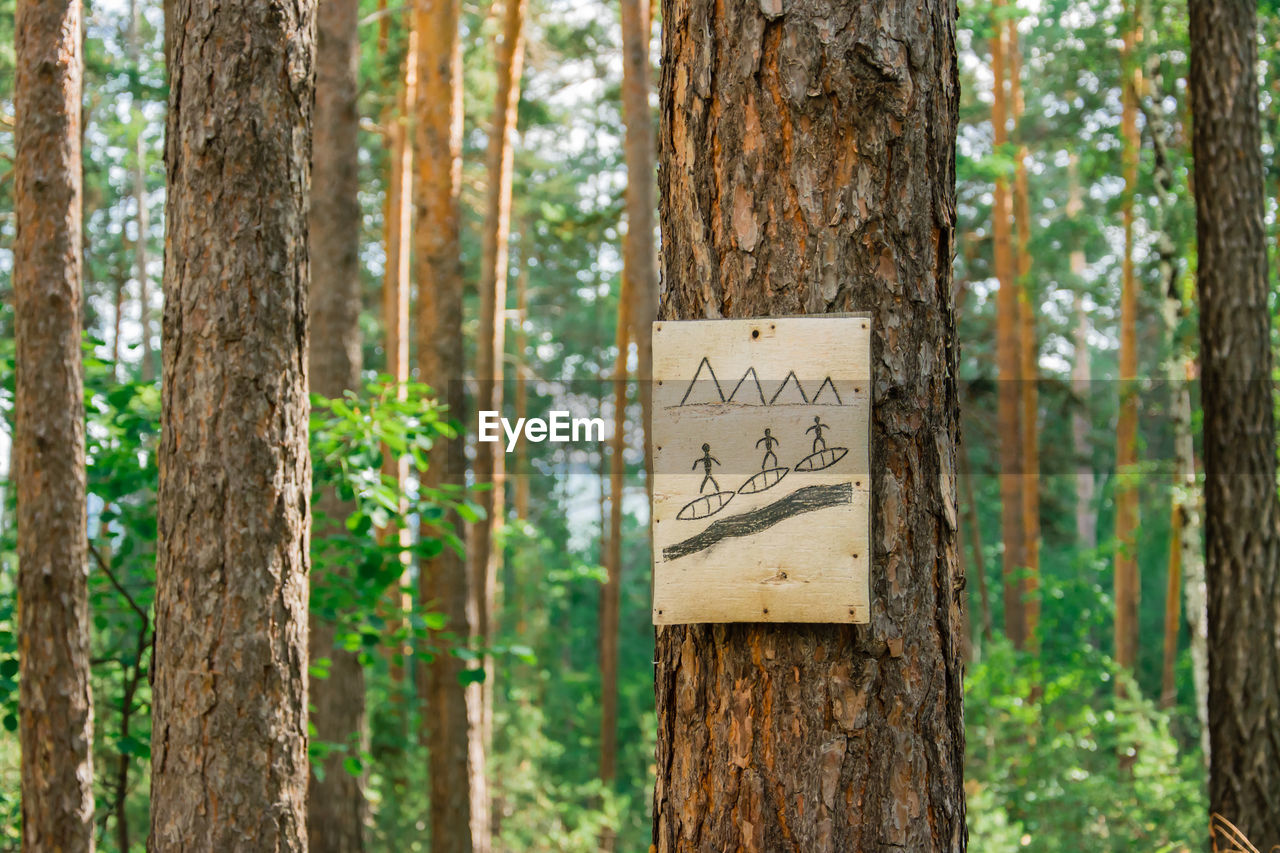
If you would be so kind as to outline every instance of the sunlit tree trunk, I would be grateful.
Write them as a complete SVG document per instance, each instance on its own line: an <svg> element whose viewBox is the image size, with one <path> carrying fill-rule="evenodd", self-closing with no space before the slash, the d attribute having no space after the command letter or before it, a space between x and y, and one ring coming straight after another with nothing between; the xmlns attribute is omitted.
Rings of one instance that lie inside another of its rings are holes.
<svg viewBox="0 0 1280 853"><path fill-rule="evenodd" d="M1154 154L1154 182L1157 199L1152 225L1162 299L1162 317L1170 351L1164 371L1169 388L1174 434L1174 474L1170 508L1170 535L1165 606L1162 678L1160 704L1165 709L1175 706L1177 694L1175 679L1183 584L1200 584L1199 613L1188 608L1187 620L1192 632L1193 669L1201 673L1205 651L1203 641L1203 622L1203 566L1200 546L1199 499L1192 429L1191 385L1195 369L1191 345L1181 327L1192 311L1183 291L1178 266L1178 248L1170 231L1177 200L1168 149L1169 131L1158 95L1162 91L1159 56L1154 54L1146 60L1148 82L1158 97L1141 99ZM1199 673L1196 677L1197 706L1206 712L1201 721L1207 746L1207 707Z"/></svg>
<svg viewBox="0 0 1280 853"><path fill-rule="evenodd" d="M1127 9L1130 20L1125 32L1121 59L1123 75L1121 132L1123 147L1123 175L1125 186L1122 201L1124 240L1121 281L1119 380L1120 405L1117 423L1117 447L1116 451L1114 593L1115 604L1114 641L1115 660L1122 669L1132 673L1136 664L1138 644L1138 608L1140 593L1136 535L1138 520L1137 461L1137 423L1138 419L1136 318L1138 285L1134 261L1134 199L1137 189L1140 138L1137 127L1138 97L1142 79L1136 51L1141 35L1136 8L1139 0L1129 0ZM1123 678L1117 682L1117 690L1124 693L1124 682Z"/></svg>
<svg viewBox="0 0 1280 853"><path fill-rule="evenodd" d="M526 361L527 338L526 327L528 320L528 294L530 259L528 254L533 243L526 232L522 237L520 265L516 281L516 324L513 350L515 385L515 412L517 419L526 418L528 411L528 382L530 378ZM528 520L531 476L527 443L522 441L517 444L515 452L515 466L516 476L514 485L516 518Z"/></svg>
<svg viewBox="0 0 1280 853"><path fill-rule="evenodd" d="M624 248L624 266L630 292L632 328L630 336L637 346L637 379L640 390L645 448L649 448L649 434L651 426L651 399L648 391L651 378L652 346L652 324L657 314L658 286L655 238L656 183L654 138L650 102L650 76L651 10L649 0L620 0L623 59L623 115L625 127L624 154L627 170L626 204L627 226ZM646 452L646 483L651 486L650 453Z"/></svg>
<svg viewBox="0 0 1280 853"><path fill-rule="evenodd" d="M459 0L415 0L415 28L420 35L415 133L416 172L414 236L418 294L418 379L434 387L437 397L448 405L449 417L461 427L465 421L462 375L464 368L462 317L463 284L459 241L462 113L462 68L458 33L460 10ZM435 853L465 853L488 850L488 801L484 773L484 744L481 736L479 691L465 689L460 682L461 660L444 651L423 666L420 701L429 712L423 716L429 759L430 793L430 836ZM447 541L441 553L420 565L420 606L444 614L446 631L437 636L438 644L465 643L474 631L467 614L467 576L465 560ZM430 489L463 484L466 464L464 441L460 438L434 443L422 487ZM423 526L423 537L451 537L459 543L463 535L462 520L451 511L438 527Z"/></svg>
<svg viewBox="0 0 1280 853"><path fill-rule="evenodd" d="M676 320L870 310L875 322L873 383L886 391L873 408L871 440L875 449L871 626L760 624L686 625L659 628L656 649L658 739L653 842L656 850L965 850L960 599L964 592L955 549L956 358L951 284L955 212L954 153L958 98L954 4L937 2L852 5L825 0L792 6L732 0L721 5L665 0L661 97L662 318Z"/></svg>
<svg viewBox="0 0 1280 853"><path fill-rule="evenodd" d="M409 14L402 88L397 97L398 109L388 110L385 129L388 154L387 195L384 207L384 242L386 258L382 287L382 310L386 375L397 384L396 399L406 400L409 377L410 332L411 249L414 152L410 133L409 116L417 97L417 47L419 39L415 16ZM387 633L393 635L403 628L405 614L411 603L401 589L408 582L409 554L406 549L402 554L403 569L400 586L389 589L387 597ZM408 476L408 459L395 456L384 446L382 475L392 481L398 494L403 492ZM389 668L393 685L401 686L404 676L404 658L408 648L389 648ZM379 541L385 544L395 541L403 548L409 544L409 530L393 523L378 531Z"/></svg>
<svg viewBox="0 0 1280 853"><path fill-rule="evenodd" d="M515 130L523 63L523 30L527 0L505 0L502 16L501 40L497 44L497 89L487 151L487 182L479 288L480 313L477 346L477 409L500 411L502 407L503 361L505 343L508 249ZM504 513L504 478L505 444L496 442L478 446L476 457L476 483L492 485L479 496L485 515L472 526L469 553L469 602L478 639L486 648L493 641L497 578L502 554L494 542L501 530ZM481 686L482 723L486 747L491 740L494 666L490 655L484 654L485 679Z"/></svg>
<svg viewBox="0 0 1280 853"><path fill-rule="evenodd" d="M1238 825L1260 851L1280 843L1280 811L1275 804L1280 785L1280 558L1280 500L1277 496L1273 379L1257 77L1256 8L1251 0L1190 0L1190 68L1200 304L1209 644L1210 809Z"/></svg>
<svg viewBox="0 0 1280 853"><path fill-rule="evenodd" d="M599 773L601 781L608 787L616 778L618 691L618 655L624 485L626 469L624 458L628 377L627 360L630 347L630 284L625 273L621 278L616 334L617 355L615 361L613 387L614 412L609 481L609 525L605 557L606 581L601 591L599 622L599 650L601 670L601 728ZM602 845L611 850L613 838L611 834Z"/></svg>
<svg viewBox="0 0 1280 853"><path fill-rule="evenodd" d="M1026 145L1023 139L1021 123L1025 107L1021 87L1021 58L1016 19L1007 22L1010 72L1010 98L1017 144L1014 192L1014 214L1017 230L1017 282L1018 303L1020 382L1022 445L1022 523L1026 563L1023 585L1023 628L1021 633L1030 649L1039 649L1038 628L1040 612L1040 487L1038 393L1039 356L1035 317L1039 307L1035 302L1035 288L1031 279L1030 229L1031 219Z"/></svg>
<svg viewBox="0 0 1280 853"><path fill-rule="evenodd" d="M82 184L81 180L82 12L79 0L18 0L14 19L16 56L15 103L14 209L17 224L12 271L16 349L14 472L17 496L22 840L23 850L89 851L94 848L93 711L90 683L84 403L81 352L82 304Z"/></svg>
<svg viewBox="0 0 1280 853"><path fill-rule="evenodd" d="M1000 437L999 450L1001 513L1003 542L1003 596L1005 633L1017 648L1023 648L1026 642L1022 576L1027 563L1026 538L1022 492L1023 451L1022 400L1019 381L1022 371L1021 335L1018 291L1012 244L1012 200L1008 177L1002 174L995 181L992 211L993 259L998 285L996 304L997 320L997 430ZM992 112L993 146L1000 153L1008 144L1007 28L999 23L1004 0L995 0L995 33L991 40L991 64L994 83Z"/></svg>
<svg viewBox="0 0 1280 853"><path fill-rule="evenodd" d="M316 84L310 223L312 268L310 378L312 391L329 398L360 387L362 348L359 319L361 303L357 79L358 52L358 0L319 0L317 21ZM335 642L335 625L313 614L310 621L310 658L330 661L328 678L311 680L312 721L318 741L339 745L324 761L322 772L310 775L308 801L308 830L311 852L346 853L363 849L364 800L361 777L345 770L344 759L358 757L365 740L364 673L358 655ZM329 531L338 531L354 507L327 490L316 507ZM350 570L334 564L314 573L313 583L318 591L335 584ZM318 525L317 536L326 536L326 527Z"/></svg>
<svg viewBox="0 0 1280 853"><path fill-rule="evenodd" d="M314 4L276 0L230 0L219 5L166 0L169 95L166 160L168 177L161 439L159 453L157 588L150 817L152 850L235 850L250 840L257 850L306 851L308 590L311 475L307 442L308 196L313 92Z"/></svg>

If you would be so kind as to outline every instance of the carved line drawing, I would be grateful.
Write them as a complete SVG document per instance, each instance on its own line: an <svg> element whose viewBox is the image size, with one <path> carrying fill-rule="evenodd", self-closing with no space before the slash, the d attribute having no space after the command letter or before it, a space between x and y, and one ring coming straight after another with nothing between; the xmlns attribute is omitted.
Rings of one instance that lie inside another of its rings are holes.
<svg viewBox="0 0 1280 853"><path fill-rule="evenodd" d="M725 401L723 391L711 366L708 357L704 356L701 361L693 379L690 383L679 405L683 406L696 386L698 379L702 372L704 366L710 375L721 403Z"/></svg>
<svg viewBox="0 0 1280 853"><path fill-rule="evenodd" d="M726 538L749 536L767 529L786 519L809 512L852 503L853 483L846 482L803 487L768 505L716 521L697 534L662 550L664 559L671 561L706 549Z"/></svg>
<svg viewBox="0 0 1280 853"><path fill-rule="evenodd" d="M748 368L727 398L707 355L703 356L694 375L679 403L674 408L685 406L713 405L719 403L737 403L741 405L836 405L841 406L845 405L831 377L825 377L812 397L806 392L795 371L791 370L770 397L766 398L761 382L754 366ZM714 393L712 399L689 402L699 383L712 382ZM789 388L800 397L798 402L778 401ZM703 378L704 369L709 378ZM830 396L834 398L834 402L829 401Z"/></svg>
<svg viewBox="0 0 1280 853"><path fill-rule="evenodd" d="M795 388L799 393L804 403L808 404L809 400L799 382L794 370L791 370L783 381L773 396L769 401L769 405L774 405L779 396L786 390L789 381L794 381Z"/></svg>

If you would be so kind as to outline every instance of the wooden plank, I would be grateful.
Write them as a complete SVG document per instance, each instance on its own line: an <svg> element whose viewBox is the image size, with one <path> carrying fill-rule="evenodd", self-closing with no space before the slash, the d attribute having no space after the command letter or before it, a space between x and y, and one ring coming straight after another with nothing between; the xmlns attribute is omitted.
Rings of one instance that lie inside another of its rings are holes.
<svg viewBox="0 0 1280 853"><path fill-rule="evenodd" d="M653 324L653 414L654 480L652 516L654 547L654 623L737 622L868 622L870 617L870 506L871 318L855 315L742 320L660 321Z"/></svg>

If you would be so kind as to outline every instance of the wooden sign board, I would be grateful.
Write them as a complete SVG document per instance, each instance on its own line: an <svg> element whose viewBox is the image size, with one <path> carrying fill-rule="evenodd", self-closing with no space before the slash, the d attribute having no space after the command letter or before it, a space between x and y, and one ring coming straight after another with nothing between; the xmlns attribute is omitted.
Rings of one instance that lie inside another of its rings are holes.
<svg viewBox="0 0 1280 853"><path fill-rule="evenodd" d="M654 482L652 514L654 549L654 623L739 622L869 622L870 609L870 506L871 318L843 316L744 320L660 321L653 325L653 418Z"/></svg>

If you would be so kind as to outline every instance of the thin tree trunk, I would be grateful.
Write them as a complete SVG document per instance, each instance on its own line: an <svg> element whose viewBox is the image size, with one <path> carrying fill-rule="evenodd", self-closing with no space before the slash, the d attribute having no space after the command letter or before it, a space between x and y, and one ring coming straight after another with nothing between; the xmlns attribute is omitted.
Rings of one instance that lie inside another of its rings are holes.
<svg viewBox="0 0 1280 853"><path fill-rule="evenodd" d="M276 0L234 0L215 6L184 0L166 0L166 40L169 74L167 240L160 461L150 850L227 850L241 848L248 837L259 850L306 850L309 501L311 479L307 439L308 191L313 90L314 4Z"/></svg>
<svg viewBox="0 0 1280 853"><path fill-rule="evenodd" d="M81 178L82 12L79 0L18 0L14 21L16 46L14 196L17 225L13 264L16 352L14 471L17 494L18 591L20 603L20 714L22 834L23 850L91 851L94 846L92 763L93 711L90 685L83 379L80 343L82 323L82 183Z"/></svg>
<svg viewBox="0 0 1280 853"><path fill-rule="evenodd" d="M135 244L135 272L139 287L139 321L141 333L142 355L141 378L145 383L155 380L155 358L152 350L150 296L148 268L148 236L150 232L150 220L146 196L146 164L147 152L143 132L145 121L137 102L141 94L135 91L134 118L139 123L135 143L135 156L132 175L136 214L137 240ZM129 26L127 37L128 57L137 74L141 72L141 0L131 0Z"/></svg>
<svg viewBox="0 0 1280 853"><path fill-rule="evenodd" d="M359 48L357 0L323 0L318 5L314 131L310 224L312 261L310 378L312 391L332 399L359 388L362 354L359 318L362 303L359 260L361 219L359 202L357 76ZM364 673L357 654L335 642L335 625L312 614L310 626L312 660L330 659L329 677L311 682L312 724L318 741L340 745L325 758L322 773L312 772L308 797L308 831L312 853L350 853L364 848L365 803L361 778L344 768L345 758L358 757L366 740ZM354 507L329 489L321 495L318 509L329 525L316 531L319 536L339 531ZM313 575L313 585L338 584L349 569L334 564Z"/></svg>
<svg viewBox="0 0 1280 853"><path fill-rule="evenodd" d="M1218 2L1190 0L1190 68L1200 304L1209 634L1210 809L1235 823L1261 851L1280 843L1280 809L1276 809L1276 792L1280 790L1280 624L1280 506L1276 486L1276 446L1260 124L1257 79L1256 8L1249 0Z"/></svg>
<svg viewBox="0 0 1280 853"><path fill-rule="evenodd" d="M1077 540L1082 548L1091 549L1097 546L1097 518L1094 508L1095 478L1092 465L1091 421L1089 416L1092 399L1089 334L1090 324L1080 291L1087 266L1085 254L1079 246L1080 239L1077 234L1069 259L1070 271L1075 280L1072 314L1074 319L1072 338L1073 349L1072 380L1073 390L1078 399L1078 406L1072 417L1072 443L1076 461L1075 484L1076 507L1075 514ZM1082 194L1078 173L1078 154L1071 152L1068 169L1069 191L1067 214L1072 223L1077 222L1082 206Z"/></svg>
<svg viewBox="0 0 1280 853"><path fill-rule="evenodd" d="M527 232L522 232L520 267L517 276L517 291L516 295L517 311L515 338L513 351L515 384L515 412L517 419L526 418L528 409L528 388L529 374L526 362L528 309L529 255L532 242ZM516 518L523 520L528 520L531 476L527 444L523 441L516 444L515 470L516 474L514 487Z"/></svg>
<svg viewBox="0 0 1280 853"><path fill-rule="evenodd" d="M121 380L121 370L120 357L122 349L121 344L121 336L122 318L127 280L127 273L121 270L116 273L113 285L113 298L114 306L112 340L112 379L117 382Z"/></svg>
<svg viewBox="0 0 1280 853"><path fill-rule="evenodd" d="M997 368L998 372L997 429L1001 439L999 452L1002 534L1004 542L1003 563L1003 597L1005 634L1018 649L1026 644L1022 576L1027 562L1022 495L1023 438L1022 421L1022 399L1019 385L1022 363L1019 303L1012 246L1012 199L1007 176L999 175L995 181L992 212L993 260L999 286L997 296ZM1008 143L1008 107L1006 86L1007 28L997 23L991 45L994 84L992 115L994 149L1000 152ZM995 0L995 11L1004 6L1004 0Z"/></svg>
<svg viewBox="0 0 1280 853"><path fill-rule="evenodd" d="M614 412L609 481L609 529L605 558L606 582L602 588L599 621L599 650L602 682L601 697L601 730L599 776L607 788L616 779L619 626L624 484L626 471L624 459L628 376L627 362L630 345L630 283L625 274L621 278L616 334L617 353L614 370L613 391ZM612 834L606 840L605 849L612 849Z"/></svg>
<svg viewBox="0 0 1280 853"><path fill-rule="evenodd" d="M408 121L410 111L416 103L418 30L415 16L409 15L403 84L398 99L398 111L387 115L388 187L384 215L386 261L382 291L382 307L386 375L397 384L396 399L407 400L407 384L409 380L412 203L414 154ZM412 603L402 589L409 579L409 531L393 522L378 532L379 541L385 544L395 540L403 549L401 559L403 566L400 584L387 592L387 633L392 636L404 628L405 615ZM408 477L408 459L396 456L383 446L383 476L391 480L398 494L402 494ZM389 649L389 667L391 679L397 690L404 680L404 659L409 650L403 646Z"/></svg>
<svg viewBox="0 0 1280 853"><path fill-rule="evenodd" d="M1176 705L1177 693L1175 678L1184 576L1198 575L1203 579L1197 506L1199 499L1196 479L1190 389L1194 366L1189 343L1181 333L1180 324L1190 315L1190 307L1184 299L1179 280L1177 247L1170 231L1171 216L1177 202L1168 150L1168 129L1158 97L1140 101L1154 151L1154 181L1158 202L1152 224L1162 293L1162 315L1171 354L1164 367L1171 397L1174 426L1175 468L1170 507L1171 529L1163 633L1163 658L1160 706L1167 709ZM1156 92L1161 92L1159 57L1153 53L1147 61L1147 78ZM1194 627L1196 615L1188 611L1188 621Z"/></svg>
<svg viewBox="0 0 1280 853"><path fill-rule="evenodd" d="M503 357L505 350L505 318L514 136L523 64L523 27L527 0L505 0L501 40L497 47L497 89L487 152L487 185L479 287L480 317L477 350L478 410L500 411L502 407ZM479 495L485 515L472 526L469 554L470 605L479 642L487 649L493 643L498 571L502 555L494 540L501 530L504 513L504 478L505 446L500 441L478 448L476 459L476 483L491 485ZM493 659L487 652L483 655L485 676L482 686L482 724L486 749L492 738Z"/></svg>
<svg viewBox="0 0 1280 853"><path fill-rule="evenodd" d="M650 101L650 76L651 10L649 0L620 0L623 59L623 79L622 98L625 129L624 154L627 170L626 204L627 226L624 248L624 268L630 292L632 329L630 337L637 345L637 378L642 409L646 466L646 483L651 493L652 476L650 451L651 405L652 324L658 313L658 286L655 232L656 190L655 149Z"/></svg>
<svg viewBox="0 0 1280 853"><path fill-rule="evenodd" d="M1014 214L1017 230L1017 282L1020 347L1020 380L1022 447L1022 524L1026 562L1023 584L1023 635L1030 650L1039 649L1038 630L1040 611L1040 520L1038 385L1038 343L1034 318L1039 306L1034 303L1034 288L1031 277L1030 228L1031 220L1026 146L1023 140L1021 124L1025 107L1021 87L1021 58L1016 19L1007 22L1010 62L1010 91L1017 146L1014 193Z"/></svg>
<svg viewBox="0 0 1280 853"><path fill-rule="evenodd" d="M464 368L462 317L463 284L459 241L462 119L462 72L459 36L460 0L415 0L415 28L420 36L415 134L417 162L415 242L418 295L418 379L434 387L439 398L447 404L449 418L461 427L465 418L462 376ZM458 679L463 663L444 649L423 666L420 701L430 712L424 719L430 782L430 836L435 853L465 853L488 850L488 805L478 689L465 689ZM448 541L440 554L420 566L420 604L446 616L445 632L438 637L439 645L464 644L475 630L467 615L467 576L465 560ZM423 480L425 490L460 485L465 481L465 448L460 438L434 443ZM450 511L438 528L423 525L422 537L451 537L460 543L464 533L461 517Z"/></svg>
<svg viewBox="0 0 1280 853"><path fill-rule="evenodd" d="M878 8L820 1L785 8L779 3L734 2L718 5L666 0L663 9L662 147L663 319L695 319L869 310L875 319L873 383L887 392L873 408L871 441L876 450L872 626L745 624L667 626L656 633L658 739L653 842L656 850L965 850L963 763L960 600L964 582L957 565L955 496L956 374L951 276L954 242L954 152L958 97L954 4L893 2Z"/></svg>
<svg viewBox="0 0 1280 853"><path fill-rule="evenodd" d="M1122 53L1122 107L1123 175L1125 186L1122 203L1124 238L1121 293L1119 370L1120 406L1117 423L1117 447L1116 451L1114 597L1115 601L1114 650L1116 663L1131 674L1137 661L1140 582L1136 550L1136 533L1138 522L1137 459L1137 422L1138 418L1136 317L1138 284L1134 264L1134 198L1137 188L1140 141L1137 128L1138 97L1141 85L1141 71L1137 64L1136 48L1141 35L1136 9L1139 0L1128 0L1130 23L1125 32ZM1126 683L1120 678L1116 689L1123 695Z"/></svg>

